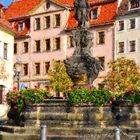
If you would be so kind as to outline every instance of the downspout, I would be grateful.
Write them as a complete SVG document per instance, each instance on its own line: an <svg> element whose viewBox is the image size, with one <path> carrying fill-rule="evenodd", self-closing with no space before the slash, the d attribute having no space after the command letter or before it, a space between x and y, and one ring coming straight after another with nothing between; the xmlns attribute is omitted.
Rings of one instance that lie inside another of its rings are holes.
<svg viewBox="0 0 140 140"><path fill-rule="evenodd" d="M112 60L115 60L115 26L113 22L113 27L112 31L113 29L112 34L113 34L112 45L113 46L112 49Z"/></svg>

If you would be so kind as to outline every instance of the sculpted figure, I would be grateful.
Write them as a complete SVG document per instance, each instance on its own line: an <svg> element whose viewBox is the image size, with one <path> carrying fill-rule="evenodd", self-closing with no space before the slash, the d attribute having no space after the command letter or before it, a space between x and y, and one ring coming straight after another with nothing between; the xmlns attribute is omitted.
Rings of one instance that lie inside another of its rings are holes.
<svg viewBox="0 0 140 140"><path fill-rule="evenodd" d="M89 13L90 3L89 5L88 0L75 0L74 5L74 7L75 17L78 22L78 26L83 27L83 28L87 27L86 22L90 21L89 20Z"/></svg>

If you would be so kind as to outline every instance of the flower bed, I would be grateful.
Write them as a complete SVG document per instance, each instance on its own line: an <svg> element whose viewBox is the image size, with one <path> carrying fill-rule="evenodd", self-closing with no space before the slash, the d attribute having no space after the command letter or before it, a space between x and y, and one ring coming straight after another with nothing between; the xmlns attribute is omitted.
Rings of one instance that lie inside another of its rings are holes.
<svg viewBox="0 0 140 140"><path fill-rule="evenodd" d="M110 91L103 89L98 89L92 88L88 87L90 88L81 88L71 89L73 90L68 93L69 101L69 103L72 105L81 105L79 106L85 105L100 106L104 106L113 105L111 104L115 101L119 102L122 101L127 101L127 104L131 105L138 104L140 103L140 91L139 89L135 89L131 88L126 91L123 93L111 93Z"/></svg>
<svg viewBox="0 0 140 140"><path fill-rule="evenodd" d="M34 89L30 88L29 89L21 90L13 90L8 92L7 95L7 99L6 97L8 105L12 106L11 105L12 102L12 104L14 108L14 109L18 109L20 111L24 110L26 108L26 104L30 104L39 103L43 101L45 99L50 97L51 96L49 92L47 90L41 89L36 89L38 88Z"/></svg>

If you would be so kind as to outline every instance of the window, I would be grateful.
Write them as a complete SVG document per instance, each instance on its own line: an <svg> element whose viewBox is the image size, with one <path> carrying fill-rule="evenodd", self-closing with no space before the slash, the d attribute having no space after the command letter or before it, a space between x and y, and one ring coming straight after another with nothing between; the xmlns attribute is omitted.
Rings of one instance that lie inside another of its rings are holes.
<svg viewBox="0 0 140 140"><path fill-rule="evenodd" d="M50 66L50 62L45 62L45 74L47 74Z"/></svg>
<svg viewBox="0 0 140 140"><path fill-rule="evenodd" d="M91 13L91 19L95 20L96 18L97 20L98 14L98 10L96 9L94 10L92 10Z"/></svg>
<svg viewBox="0 0 140 140"><path fill-rule="evenodd" d="M56 38L55 39L54 50L59 50L60 48L60 37Z"/></svg>
<svg viewBox="0 0 140 140"><path fill-rule="evenodd" d="M24 27L24 23L23 22L19 22L18 25L18 30L19 32L23 31Z"/></svg>
<svg viewBox="0 0 140 140"><path fill-rule="evenodd" d="M125 30L124 29L124 21L119 21L119 31Z"/></svg>
<svg viewBox="0 0 140 140"><path fill-rule="evenodd" d="M3 96L4 86L2 85L0 85L0 104L4 103L3 102Z"/></svg>
<svg viewBox="0 0 140 140"><path fill-rule="evenodd" d="M72 36L69 36L68 39L68 47L70 48L74 47L72 42L73 40L72 41Z"/></svg>
<svg viewBox="0 0 140 140"><path fill-rule="evenodd" d="M28 64L23 64L23 75L26 76L28 75Z"/></svg>
<svg viewBox="0 0 140 140"><path fill-rule="evenodd" d="M135 52L136 50L135 45L136 47L134 39L133 41L128 42L130 43L130 52Z"/></svg>
<svg viewBox="0 0 140 140"><path fill-rule="evenodd" d="M130 9L139 8L140 6L140 0L130 0Z"/></svg>
<svg viewBox="0 0 140 140"><path fill-rule="evenodd" d="M35 52L40 52L41 50L40 44L40 40L36 41L35 42Z"/></svg>
<svg viewBox="0 0 140 140"><path fill-rule="evenodd" d="M56 14L55 17L55 27L59 27L60 25L60 14Z"/></svg>
<svg viewBox="0 0 140 140"><path fill-rule="evenodd" d="M119 42L119 53L123 53L124 51L124 42Z"/></svg>
<svg viewBox="0 0 140 140"><path fill-rule="evenodd" d="M105 68L105 57L99 57L99 60L103 71Z"/></svg>
<svg viewBox="0 0 140 140"><path fill-rule="evenodd" d="M98 42L99 41L98 43L100 44L104 44L105 42L105 32L103 30L102 32L98 32L99 38Z"/></svg>
<svg viewBox="0 0 140 140"><path fill-rule="evenodd" d="M8 52L7 47L8 49L8 44L6 43L4 43L4 59L7 59L7 54Z"/></svg>
<svg viewBox="0 0 140 140"><path fill-rule="evenodd" d="M27 53L28 51L28 42L24 42L24 53Z"/></svg>
<svg viewBox="0 0 140 140"><path fill-rule="evenodd" d="M17 54L17 43L14 43L14 54Z"/></svg>
<svg viewBox="0 0 140 140"><path fill-rule="evenodd" d="M40 74L40 63L35 63L35 74L38 75Z"/></svg>
<svg viewBox="0 0 140 140"><path fill-rule="evenodd" d="M135 27L135 19L130 19L130 29L134 29Z"/></svg>
<svg viewBox="0 0 140 140"><path fill-rule="evenodd" d="M50 2L46 2L46 8L47 10L50 6Z"/></svg>
<svg viewBox="0 0 140 140"><path fill-rule="evenodd" d="M35 30L40 30L40 18L36 18L35 21Z"/></svg>
<svg viewBox="0 0 140 140"><path fill-rule="evenodd" d="M45 28L50 28L50 16L46 16L48 17L45 17Z"/></svg>
<svg viewBox="0 0 140 140"><path fill-rule="evenodd" d="M51 48L50 39L47 39L45 40L46 44L46 49L45 47L46 51L50 51Z"/></svg>

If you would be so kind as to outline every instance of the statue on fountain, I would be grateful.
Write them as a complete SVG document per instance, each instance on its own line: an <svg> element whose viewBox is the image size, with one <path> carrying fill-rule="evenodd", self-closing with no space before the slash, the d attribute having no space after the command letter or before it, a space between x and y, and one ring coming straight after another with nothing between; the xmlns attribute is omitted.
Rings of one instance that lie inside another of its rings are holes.
<svg viewBox="0 0 140 140"><path fill-rule="evenodd" d="M89 20L89 13L90 3L89 5L88 0L75 0L74 5L74 7L75 17L78 22L78 26L80 27L84 27L83 28L87 27L86 22L90 21Z"/></svg>
<svg viewBox="0 0 140 140"><path fill-rule="evenodd" d="M100 62L96 58L92 57L91 48L93 45L93 41L92 43L93 36L89 29L89 11L90 5L88 2L88 0L75 0L74 5L75 19L77 20L78 24L78 28L72 31L72 45L75 49L73 55L69 58L68 58L64 61L67 71L68 74L71 78L75 85L77 82L83 75L86 76L86 80L84 84L92 84L93 82L97 77L101 68Z"/></svg>

